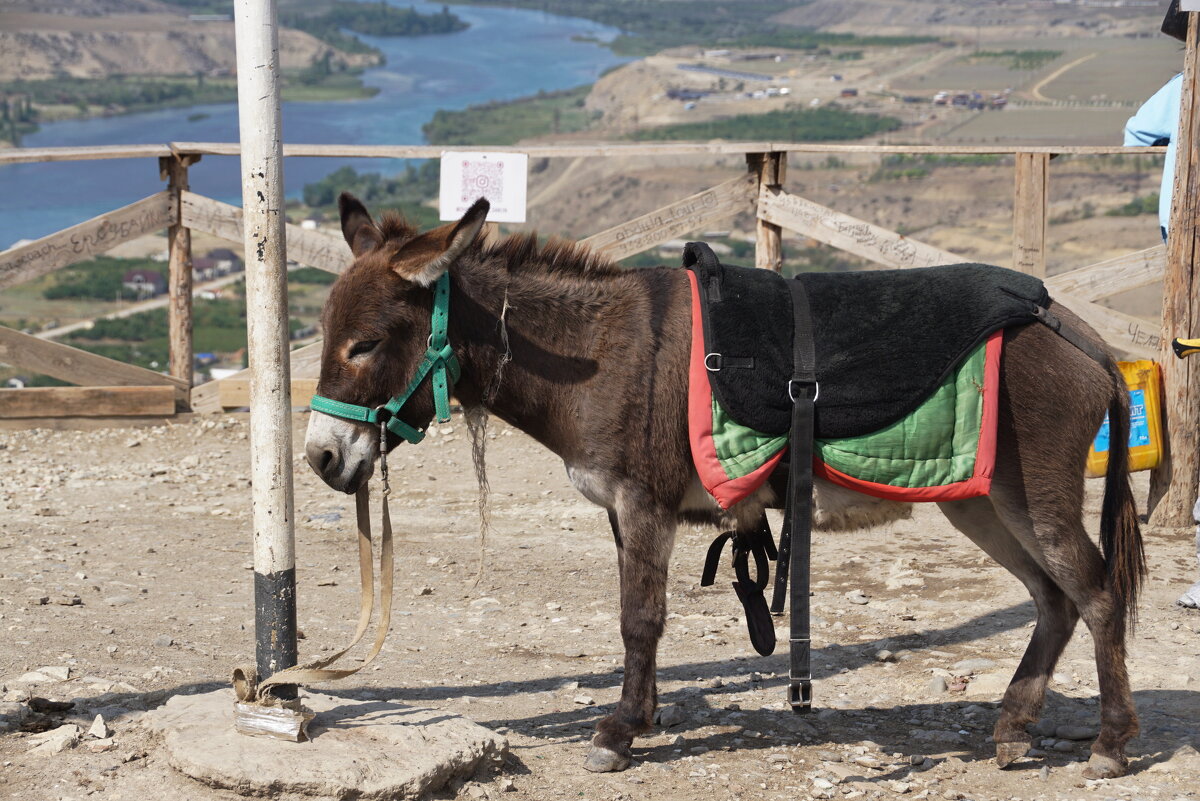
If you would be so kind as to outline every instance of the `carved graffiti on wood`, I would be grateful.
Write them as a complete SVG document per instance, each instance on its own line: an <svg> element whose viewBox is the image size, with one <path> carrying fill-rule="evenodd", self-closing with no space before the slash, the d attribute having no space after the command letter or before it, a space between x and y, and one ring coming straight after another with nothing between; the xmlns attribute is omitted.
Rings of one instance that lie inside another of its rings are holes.
<svg viewBox="0 0 1200 801"><path fill-rule="evenodd" d="M756 181L754 175L746 174L589 237L581 242L616 259L620 259L649 249L680 235L700 230L712 222L733 216L739 212L750 210Z"/></svg>
<svg viewBox="0 0 1200 801"><path fill-rule="evenodd" d="M764 187L760 195L759 216L763 219L864 258L893 268L920 267L963 262L962 258L798 196L774 188Z"/></svg>
<svg viewBox="0 0 1200 801"><path fill-rule="evenodd" d="M13 248L0 254L0 288L5 288L31 280L61 268L105 252L119 244L163 229L174 222L176 217L167 192L161 192L109 213L105 214L30 243Z"/></svg>

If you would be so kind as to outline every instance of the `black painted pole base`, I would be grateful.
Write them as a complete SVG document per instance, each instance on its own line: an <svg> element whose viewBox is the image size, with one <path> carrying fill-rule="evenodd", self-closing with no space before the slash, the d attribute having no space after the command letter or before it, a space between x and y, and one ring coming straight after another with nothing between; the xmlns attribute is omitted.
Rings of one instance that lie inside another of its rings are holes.
<svg viewBox="0 0 1200 801"><path fill-rule="evenodd" d="M295 571L293 567L286 570L266 575L255 572L254 585L256 648L256 666L260 682L284 669L296 665L298 660ZM298 698L297 685L277 685L266 690L274 697L285 700Z"/></svg>

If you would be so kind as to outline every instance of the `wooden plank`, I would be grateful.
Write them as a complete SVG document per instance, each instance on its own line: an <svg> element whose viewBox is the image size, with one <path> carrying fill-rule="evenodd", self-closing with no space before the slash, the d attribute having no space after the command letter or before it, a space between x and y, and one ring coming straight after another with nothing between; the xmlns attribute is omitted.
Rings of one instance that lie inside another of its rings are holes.
<svg viewBox="0 0 1200 801"><path fill-rule="evenodd" d="M20 148L10 148L0 149L0 164L89 160L99 160L129 158L155 158L171 155L171 150L167 144L151 145L119 145L76 147Z"/></svg>
<svg viewBox="0 0 1200 801"><path fill-rule="evenodd" d="M1137 358L1160 359L1161 332L1157 324L1094 303L1066 293L1055 292L1053 298L1074 312L1097 331L1109 345Z"/></svg>
<svg viewBox="0 0 1200 801"><path fill-rule="evenodd" d="M616 260L641 252L681 235L701 230L710 223L730 218L740 212L751 210L758 178L753 174L747 173L582 240L582 244L604 253Z"/></svg>
<svg viewBox="0 0 1200 801"><path fill-rule="evenodd" d="M188 424L194 419L193 413L178 413L171 415L127 416L66 417L0 418L0 430L22 430L39 429L61 431L90 431L115 428L138 428Z"/></svg>
<svg viewBox="0 0 1200 801"><path fill-rule="evenodd" d="M769 222L756 215L755 264L758 268L781 272L783 263L782 236L782 228L775 223ZM747 155L748 168L755 175L758 188L756 195L760 194L763 186L780 189L786 178L786 153L761 153Z"/></svg>
<svg viewBox="0 0 1200 801"><path fill-rule="evenodd" d="M0 360L8 364L83 386L129 386L164 385L177 390L182 398L186 399L187 383L177 378L128 364L0 326Z"/></svg>
<svg viewBox="0 0 1200 801"><path fill-rule="evenodd" d="M37 278L61 268L102 253L122 243L165 228L178 218L171 204L169 193L163 191L126 206L29 243L0 252L0 290Z"/></svg>
<svg viewBox="0 0 1200 801"><path fill-rule="evenodd" d="M356 145L284 144L284 157L438 158L446 151L465 150L500 153L509 152L524 153L532 157L562 158L707 154L748 154L761 152L841 154L898 154L1012 155L1018 153L1037 153L1059 155L1106 155L1127 154L1129 149L1121 146L1074 146L952 145L866 144L783 142L712 142L630 143L593 143L515 146ZM172 142L171 147L175 153L240 156L239 144L231 142ZM1143 154L1163 154L1167 148L1160 146L1141 148L1136 152Z"/></svg>
<svg viewBox="0 0 1200 801"><path fill-rule="evenodd" d="M1166 266L1166 245L1159 245L1151 248L1120 256L1048 278L1045 283L1052 295L1061 291L1086 300L1094 301L1123 292L1149 285L1162 280Z"/></svg>
<svg viewBox="0 0 1200 801"><path fill-rule="evenodd" d="M339 273L353 262L353 256L343 238L322 232L304 229L298 226L286 224L287 255L290 260L333 273ZM235 242L242 242L242 210L235 206L217 201L185 190L181 196L181 220L184 227L205 232Z"/></svg>
<svg viewBox="0 0 1200 801"><path fill-rule="evenodd" d="M1046 252L1045 248L1047 219L1049 154L1020 153L1015 156L1015 178L1013 212L1014 217L1013 250L1013 268L1022 272L1044 278L1046 274Z"/></svg>
<svg viewBox="0 0 1200 801"><path fill-rule="evenodd" d="M191 405L194 412L201 413L216 413L222 411L220 399L220 385L225 381L248 380L250 373L249 369L244 369L220 381L210 381L193 389L191 395ZM294 386L299 379L318 379L320 372L320 360L322 349L322 342L318 341L292 351L290 355L291 377Z"/></svg>
<svg viewBox="0 0 1200 801"><path fill-rule="evenodd" d="M219 404L224 409L246 407L250 405L250 381L249 377L242 378L230 377L219 382ZM309 405L312 397L316 392L317 379L296 379L291 380L291 406L296 407L304 407Z"/></svg>
<svg viewBox="0 0 1200 801"><path fill-rule="evenodd" d="M169 415L175 412L175 391L173 387L157 386L67 387L12 389L0 389L0 417L9 418L52 417L82 417L140 415Z"/></svg>
<svg viewBox="0 0 1200 801"><path fill-rule="evenodd" d="M762 187L759 200L758 217L821 242L891 268L923 267L964 262L963 258L797 196L772 187Z"/></svg>
<svg viewBox="0 0 1200 801"><path fill-rule="evenodd" d="M1196 273L1196 259L1200 254L1200 231L1196 217L1200 210L1200 65L1197 13L1189 13L1187 47L1181 94L1181 109L1174 143L1177 147L1167 250L1167 267L1164 279L1162 321L1163 354L1159 355L1163 373L1166 450L1165 457L1151 474L1149 506L1151 510L1150 522L1157 526L1190 526L1200 471L1200 436L1200 366L1194 359L1177 359L1170 355L1167 345L1173 337L1193 338L1200 334L1200 278Z"/></svg>

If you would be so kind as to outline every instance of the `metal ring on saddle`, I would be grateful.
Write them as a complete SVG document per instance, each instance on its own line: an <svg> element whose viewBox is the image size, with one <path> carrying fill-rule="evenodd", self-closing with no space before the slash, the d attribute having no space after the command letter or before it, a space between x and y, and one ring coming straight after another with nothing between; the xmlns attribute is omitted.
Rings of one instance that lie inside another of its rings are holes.
<svg viewBox="0 0 1200 801"><path fill-rule="evenodd" d="M707 371L712 372L718 372L722 369L723 361L723 356L721 353L713 352L707 354L704 358L704 365Z"/></svg>

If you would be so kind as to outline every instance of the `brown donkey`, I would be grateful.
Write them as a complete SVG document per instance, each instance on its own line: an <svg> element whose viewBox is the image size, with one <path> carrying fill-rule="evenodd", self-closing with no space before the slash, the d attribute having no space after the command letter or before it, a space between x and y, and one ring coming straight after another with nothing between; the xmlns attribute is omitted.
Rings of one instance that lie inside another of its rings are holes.
<svg viewBox="0 0 1200 801"><path fill-rule="evenodd" d="M462 368L454 393L465 409L483 408L528 433L563 459L571 482L584 496L607 510L617 545L625 667L621 698L615 711L599 723L585 765L592 771L622 770L629 764L632 738L650 729L656 702L656 648L665 624L667 571L677 523L683 518L750 531L775 494L768 487L724 513L701 487L689 456L686 406L691 325L689 283L682 269L621 270L604 257L567 242L539 246L533 236L517 235L487 247L477 240L488 206L481 200L459 221L421 234L396 216L375 223L359 200L344 194L340 200L342 230L356 260L334 285L323 314L324 340L319 395L374 408L405 388L431 337L432 284L450 271L449 341ZM1035 324L1008 330L1003 351L997 461L990 496L939 504L951 523L1024 583L1037 606L1038 618L1032 639L1006 693L994 733L997 763L1003 768L1027 752L1032 740L1025 727L1039 718L1049 677L1081 616L1093 636L1101 694L1101 726L1085 775L1117 777L1126 770L1125 744L1139 730L1125 668L1125 635L1143 571L1142 545L1122 447L1113 449L1105 493L1099 551L1082 526L1084 457L1107 409L1116 443L1127 435L1128 399L1114 364L1100 365L1044 326ZM314 412L305 445L311 466L333 488L351 494L369 479L380 448L376 427ZM817 482L813 525L824 530L853 528L907 517L910 507ZM423 430L435 414L428 380L398 414L409 425ZM1054 303L1051 311L1102 347L1099 337L1068 310ZM389 434L388 450L400 442Z"/></svg>

